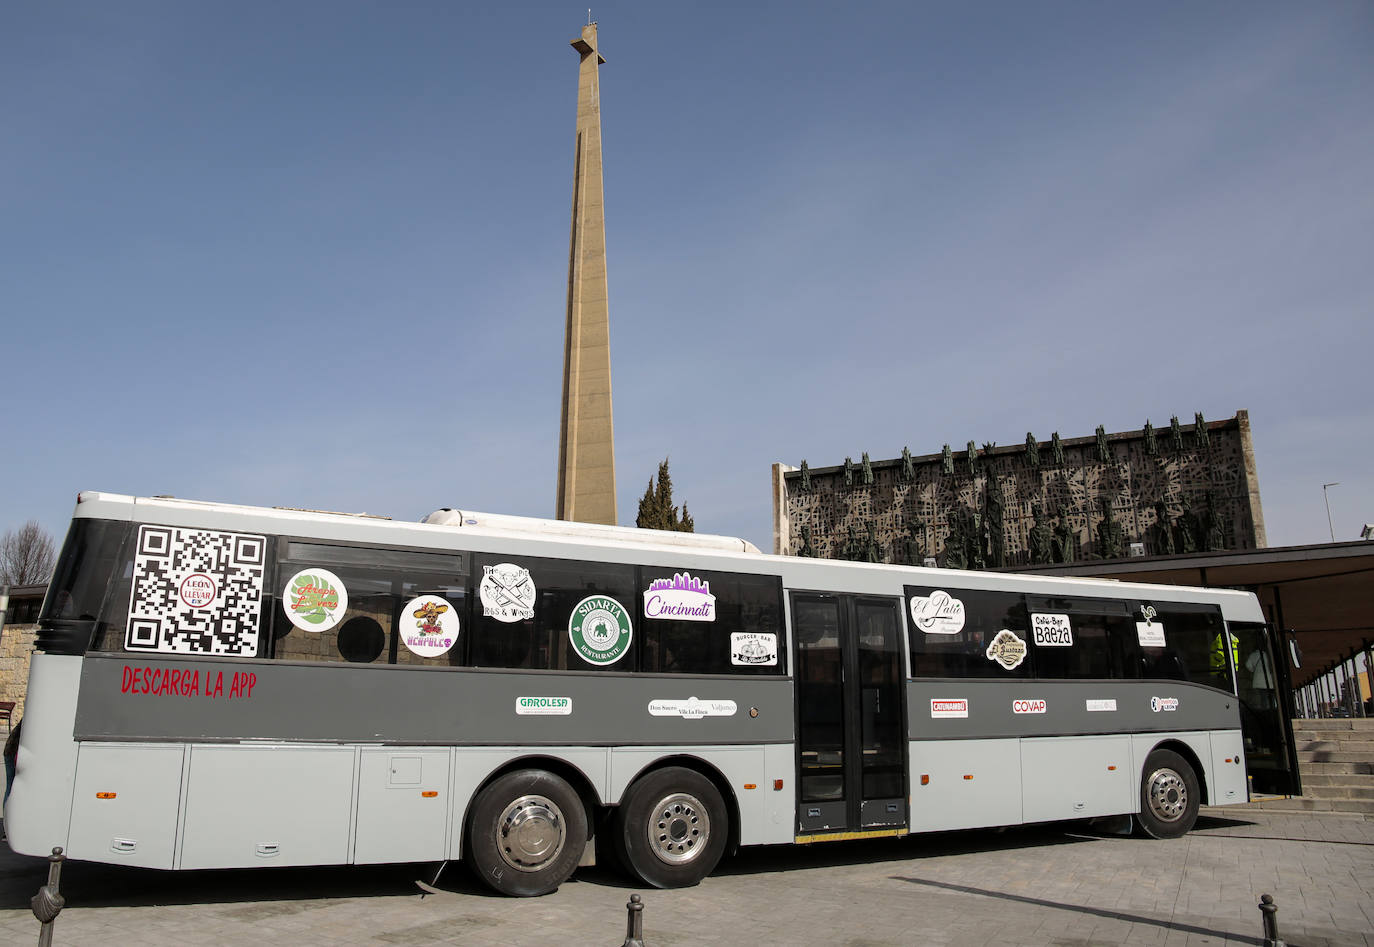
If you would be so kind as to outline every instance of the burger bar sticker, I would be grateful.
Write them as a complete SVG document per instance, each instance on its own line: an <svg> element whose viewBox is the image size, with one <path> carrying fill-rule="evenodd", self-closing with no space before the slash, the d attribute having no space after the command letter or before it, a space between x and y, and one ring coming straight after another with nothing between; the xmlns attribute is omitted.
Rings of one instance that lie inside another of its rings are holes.
<svg viewBox="0 0 1374 947"><path fill-rule="evenodd" d="M283 605L292 624L305 631L319 633L335 627L342 619L347 610L348 600L347 591L341 579L329 570L318 568L310 568L296 573L287 583L282 596Z"/></svg>
<svg viewBox="0 0 1374 947"><path fill-rule="evenodd" d="M629 613L617 600L603 595L594 595L586 597L574 608L569 621L569 639L576 653L589 663L603 666L613 664L625 655L632 641L632 626Z"/></svg>
<svg viewBox="0 0 1374 947"><path fill-rule="evenodd" d="M644 614L646 618L710 622L715 622L715 598L710 592L709 583L691 576L686 572L675 574L671 580L660 578L652 581L645 593Z"/></svg>
<svg viewBox="0 0 1374 947"><path fill-rule="evenodd" d="M986 657L1008 670L1014 669L1022 663L1027 652L1026 642L1018 637L1013 631L1001 629L986 649Z"/></svg>
<svg viewBox="0 0 1374 947"><path fill-rule="evenodd" d="M483 614L502 622L511 623L534 618L536 587L527 569L511 563L500 563L484 567L484 574L479 587L479 596L484 609Z"/></svg>
<svg viewBox="0 0 1374 947"><path fill-rule="evenodd" d="M455 610L448 601L438 596L426 595L412 599L402 610L402 641L410 651L422 657L438 657L449 651L458 640L459 630L459 620Z"/></svg>
<svg viewBox="0 0 1374 947"><path fill-rule="evenodd" d="M929 635L954 635L962 631L965 623L965 614L963 602L954 598L944 591L936 590L926 597L914 596L909 604L912 619L918 629Z"/></svg>
<svg viewBox="0 0 1374 947"><path fill-rule="evenodd" d="M777 666L777 636L773 633L731 632L731 665L742 666Z"/></svg>

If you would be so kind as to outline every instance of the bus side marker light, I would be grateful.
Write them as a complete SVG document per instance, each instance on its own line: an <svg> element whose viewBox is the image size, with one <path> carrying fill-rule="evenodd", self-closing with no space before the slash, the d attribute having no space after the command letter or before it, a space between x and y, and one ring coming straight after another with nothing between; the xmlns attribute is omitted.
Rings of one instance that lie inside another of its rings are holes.
<svg viewBox="0 0 1374 947"><path fill-rule="evenodd" d="M928 785L930 781L930 776L927 774L922 774L920 778L920 782L922 786Z"/></svg>
<svg viewBox="0 0 1374 947"><path fill-rule="evenodd" d="M1114 771L1118 768L1117 767L1116 765L1108 765L1108 768L1107 766L1108 771Z"/></svg>
<svg viewBox="0 0 1374 947"><path fill-rule="evenodd" d="M774 791L781 791L784 786L784 779L775 779L773 782L773 787Z"/></svg>
<svg viewBox="0 0 1374 947"><path fill-rule="evenodd" d="M757 784L751 783L747 783L742 787L747 790L753 790L757 788Z"/></svg>
<svg viewBox="0 0 1374 947"><path fill-rule="evenodd" d="M1232 758L1227 758L1223 761L1228 764L1232 763Z"/></svg>
<svg viewBox="0 0 1374 947"><path fill-rule="evenodd" d="M421 794L423 798L434 798L438 796L438 791L429 790L431 791L422 791Z"/></svg>
<svg viewBox="0 0 1374 947"><path fill-rule="evenodd" d="M971 781L974 777L973 774L964 774L963 779L967 781Z"/></svg>
<svg viewBox="0 0 1374 947"><path fill-rule="evenodd" d="M115 799L117 794L114 792L96 792L96 799Z"/></svg>

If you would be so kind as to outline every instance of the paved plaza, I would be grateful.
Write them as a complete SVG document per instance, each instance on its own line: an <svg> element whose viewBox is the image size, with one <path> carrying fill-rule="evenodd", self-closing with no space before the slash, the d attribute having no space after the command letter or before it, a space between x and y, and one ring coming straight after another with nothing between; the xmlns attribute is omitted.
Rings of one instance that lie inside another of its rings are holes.
<svg viewBox="0 0 1374 947"><path fill-rule="evenodd" d="M435 866L348 867L171 873L78 863L66 865L61 887L69 905L56 922L56 945L323 944L620 945L625 937L625 904L635 892L644 897L644 939L648 947L761 944L912 945L1261 944L1259 895L1270 892L1277 902L1280 933L1290 945L1374 945L1374 821L1234 808L1206 811L1196 831L1181 840L1163 842L1104 834L1071 824L748 851L728 860L699 887L674 891L642 890L610 866L584 869L552 896L521 900L492 896L455 864L442 876L439 895L423 895L413 882ZM14 855L0 843L0 944L36 943L38 928L27 902L46 878L46 861Z"/></svg>

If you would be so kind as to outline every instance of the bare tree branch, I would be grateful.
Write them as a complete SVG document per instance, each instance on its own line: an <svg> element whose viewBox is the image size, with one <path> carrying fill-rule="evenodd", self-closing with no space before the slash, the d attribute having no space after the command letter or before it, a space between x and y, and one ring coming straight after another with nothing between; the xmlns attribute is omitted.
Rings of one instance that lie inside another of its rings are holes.
<svg viewBox="0 0 1374 947"><path fill-rule="evenodd" d="M55 546L52 538L36 520L31 520L18 530L7 530L0 539L0 584L16 586L40 584L48 581L52 574L55 562Z"/></svg>

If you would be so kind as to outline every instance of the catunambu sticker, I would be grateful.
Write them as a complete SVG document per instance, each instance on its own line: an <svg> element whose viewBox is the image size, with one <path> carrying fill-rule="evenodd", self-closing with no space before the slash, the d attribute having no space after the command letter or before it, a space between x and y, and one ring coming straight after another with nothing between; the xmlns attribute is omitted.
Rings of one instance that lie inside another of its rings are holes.
<svg viewBox="0 0 1374 947"><path fill-rule="evenodd" d="M297 572L287 583L282 596L283 605L292 624L306 632L319 633L335 627L342 619L347 610L348 602L347 590L342 580L334 573L326 569L313 567Z"/></svg>
<svg viewBox="0 0 1374 947"><path fill-rule="evenodd" d="M413 599L404 606L401 619L402 641L411 652L423 657L437 657L449 651L457 643L460 627L460 621L453 606L444 598L433 595L424 595Z"/></svg>
<svg viewBox="0 0 1374 947"><path fill-rule="evenodd" d="M738 666L777 666L777 635L773 633L731 632L731 664Z"/></svg>
<svg viewBox="0 0 1374 947"><path fill-rule="evenodd" d="M598 665L610 665L621 659L628 650L632 639L632 625L628 611L615 599L601 594L586 597L574 608L569 620L569 637L574 650L587 662Z"/></svg>
<svg viewBox="0 0 1374 947"><path fill-rule="evenodd" d="M512 563L500 563L484 567L484 574L479 587L479 595L485 615L506 623L533 619L536 596L535 584L527 569Z"/></svg>

